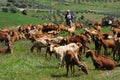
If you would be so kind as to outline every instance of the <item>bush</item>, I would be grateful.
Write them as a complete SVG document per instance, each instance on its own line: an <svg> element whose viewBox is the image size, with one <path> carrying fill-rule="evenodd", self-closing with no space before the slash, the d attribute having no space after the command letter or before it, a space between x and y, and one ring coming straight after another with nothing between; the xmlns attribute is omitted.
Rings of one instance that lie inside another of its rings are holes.
<svg viewBox="0 0 120 80"><path fill-rule="evenodd" d="M84 15L81 15L81 19L85 19Z"/></svg>
<svg viewBox="0 0 120 80"><path fill-rule="evenodd" d="M9 2L15 2L15 0L6 0Z"/></svg>
<svg viewBox="0 0 120 80"><path fill-rule="evenodd" d="M4 12L8 12L10 10L7 8L2 8L3 13Z"/></svg>
<svg viewBox="0 0 120 80"><path fill-rule="evenodd" d="M13 13L17 13L18 10L16 9L18 8L12 7L11 6L10 11Z"/></svg>
<svg viewBox="0 0 120 80"><path fill-rule="evenodd" d="M20 7L22 8L26 8L27 6L27 5L23 3L23 5L22 3Z"/></svg>
<svg viewBox="0 0 120 80"><path fill-rule="evenodd" d="M8 3L7 2L6 7L12 7L14 5L12 3Z"/></svg>

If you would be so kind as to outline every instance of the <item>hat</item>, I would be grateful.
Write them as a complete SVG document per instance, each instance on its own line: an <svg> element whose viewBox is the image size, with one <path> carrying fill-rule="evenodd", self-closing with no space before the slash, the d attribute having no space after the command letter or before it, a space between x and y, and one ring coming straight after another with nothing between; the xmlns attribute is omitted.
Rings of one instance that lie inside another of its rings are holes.
<svg viewBox="0 0 120 80"><path fill-rule="evenodd" d="M69 8L67 11L68 12L70 12Z"/></svg>

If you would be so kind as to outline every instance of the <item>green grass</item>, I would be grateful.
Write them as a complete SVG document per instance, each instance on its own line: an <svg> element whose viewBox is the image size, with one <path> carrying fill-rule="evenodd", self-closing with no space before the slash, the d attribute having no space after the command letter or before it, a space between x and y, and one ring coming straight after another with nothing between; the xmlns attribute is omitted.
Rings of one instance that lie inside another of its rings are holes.
<svg viewBox="0 0 120 80"><path fill-rule="evenodd" d="M21 40L19 41L14 42L12 48L13 46L13 52L12 54L0 55L0 80L69 80L67 79L72 80L116 80L120 79L120 67L116 67L114 70L108 71L101 71L95 70L93 64L92 65L92 60L89 58L85 58L85 54L82 55L82 61L80 62L85 62L85 64L87 64L89 69L89 73L90 74L86 75L81 71L78 71L78 67L74 68L76 69L76 76L74 77L72 77L71 72L70 70L69 75L68 77L65 77L66 70L65 67L60 69L58 69L58 59L55 58L55 55L52 55L52 59L50 60L49 61L49 56L48 54L48 59L45 58L45 49L42 49L42 53L40 54L36 53L36 51L33 52L35 53L31 53L29 49L32 44L29 40ZM108 27L102 29L102 32L110 32L110 28ZM94 46L93 44L89 44L91 45L89 46L94 48ZM80 33L84 30L78 30L79 34ZM61 36L65 36L63 35L61 34ZM68 33L64 34L67 35L67 34ZM103 53L103 50L102 51Z"/></svg>
<svg viewBox="0 0 120 80"><path fill-rule="evenodd" d="M13 53L4 55L0 54L0 80L119 80L120 78L120 67L116 67L114 70L108 71L101 71L95 70L91 60L90 58L88 59L85 58L85 54L82 55L82 61L80 62L85 62L88 66L89 70L89 74L87 75L85 75L82 71L78 71L78 67L76 67L76 76L74 77L72 77L71 72L70 70L69 75L68 77L65 77L66 70L65 67L60 69L58 69L58 59L55 58L55 55L53 55L51 60L45 58L45 49L42 49L42 53L40 54L38 54L35 50L34 53L31 53L30 50L29 50L32 44L29 40L21 40L13 43ZM0 28L12 26L15 26L29 24L36 24L38 23L42 24L46 22L32 17L23 15L18 13L16 14L8 13L4 13L0 11ZM54 5L52 6L56 9L63 9L68 10L66 9L77 10L86 10L90 9L103 10L115 12L120 12L119 5L119 3L110 3L104 4L94 3L85 3L82 5L77 5L73 4L69 6L63 5ZM101 15L86 13L88 14L84 14L85 15L85 19L89 19L94 21L98 21L103 17L105 16ZM103 29L102 27L102 32L109 32L112 34L111 30L110 32L110 27L104 27ZM43 0L35 0L40 2L43 4L50 4L52 0L47 1ZM62 34L57 35L60 36L64 36L68 35L67 31ZM82 30L76 30L77 35L78 34L82 32L83 32L83 28ZM88 47L94 48L94 44L92 43L88 45L90 46ZM83 14L79 13L81 14L76 14L77 17L81 16ZM27 12L31 15L32 14L36 14L38 13L30 12L31 13ZM41 13L41 14L46 16L48 14ZM1 46L4 46L2 45L4 44L0 43ZM103 50L102 48L102 52L103 54ZM111 57L110 55L109 57Z"/></svg>
<svg viewBox="0 0 120 80"><path fill-rule="evenodd" d="M37 23L42 24L45 22L45 21L35 18L28 16L23 15L18 13L14 14L7 12L9 13L1 12L0 10L0 27L4 27L9 26L7 27L11 26L15 26L29 24L39 24Z"/></svg>
<svg viewBox="0 0 120 80"><path fill-rule="evenodd" d="M89 2L91 3L83 3L78 5L74 4L70 4L66 6L67 5L61 5L63 4L59 5L54 5L53 7L56 9L61 10L59 9L68 10L66 9L75 10L99 10L111 12L120 12L119 8L120 8L119 6L120 2L116 3L101 3L95 2L97 3L93 3ZM62 6L62 7L61 8L61 6Z"/></svg>

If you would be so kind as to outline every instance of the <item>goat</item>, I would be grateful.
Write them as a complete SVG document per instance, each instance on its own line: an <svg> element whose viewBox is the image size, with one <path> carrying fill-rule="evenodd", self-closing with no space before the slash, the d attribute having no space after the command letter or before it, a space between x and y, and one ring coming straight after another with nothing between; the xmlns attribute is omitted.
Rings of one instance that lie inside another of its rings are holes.
<svg viewBox="0 0 120 80"><path fill-rule="evenodd" d="M71 24L73 25L71 27L67 27L67 30L71 37L72 36L75 34L76 27L75 24Z"/></svg>
<svg viewBox="0 0 120 80"><path fill-rule="evenodd" d="M84 51L85 53L85 48L89 49L88 45L87 47L87 42L89 42L88 38L83 34L79 34L77 35L73 36L75 37L67 37L63 39L65 40L60 41L68 44L71 43L78 43L78 42L82 44Z"/></svg>
<svg viewBox="0 0 120 80"><path fill-rule="evenodd" d="M111 31L113 32L115 38L118 37L120 37L120 29L118 28L111 27Z"/></svg>
<svg viewBox="0 0 120 80"><path fill-rule="evenodd" d="M115 66L116 68L116 64L114 60L110 58L108 58L105 56L100 55L96 55L95 51L93 50L88 50L86 53L86 58L91 57L92 58L95 69L102 70L103 69L110 70L114 69Z"/></svg>
<svg viewBox="0 0 120 80"><path fill-rule="evenodd" d="M101 26L98 26L94 25L93 28L99 32L100 32L101 28Z"/></svg>
<svg viewBox="0 0 120 80"><path fill-rule="evenodd" d="M0 53L13 53L13 49L11 48L12 44L10 41L7 45L7 47L0 48Z"/></svg>
<svg viewBox="0 0 120 80"><path fill-rule="evenodd" d="M50 45L50 51L53 52L54 52L59 56L60 60L59 65L59 69L62 65L63 61L63 59L67 50L72 50L74 53L74 51L79 52L79 46L75 43L70 43L70 44L62 46L55 47L54 45Z"/></svg>
<svg viewBox="0 0 120 80"><path fill-rule="evenodd" d="M102 34L98 34L98 40L103 44L104 50L104 54L107 55L108 55L108 49L111 48L112 48L112 52L113 51L115 46L115 42L114 38L109 39L111 38L109 38L107 39L102 36L100 35ZM105 33L105 35L106 35L106 34Z"/></svg>
<svg viewBox="0 0 120 80"><path fill-rule="evenodd" d="M7 32L5 31L1 31L0 29L0 42L6 41L5 42L6 45L9 35L10 37L8 30Z"/></svg>
<svg viewBox="0 0 120 80"><path fill-rule="evenodd" d="M13 31L9 31L11 32L9 33L11 37L11 41L13 42L17 40L19 40L19 35L17 30L11 30Z"/></svg>
<svg viewBox="0 0 120 80"><path fill-rule="evenodd" d="M81 23L75 23L75 27L78 29L79 29L83 28L83 24Z"/></svg>
<svg viewBox="0 0 120 80"><path fill-rule="evenodd" d="M100 54L100 49L101 51L102 45L103 44L100 40L100 36L104 41L107 41L106 45L108 42L109 41L113 39L111 38L113 38L111 34L107 33L101 33L103 34L99 33L97 34L93 34L93 38L92 36L95 46L95 49L98 54Z"/></svg>
<svg viewBox="0 0 120 80"><path fill-rule="evenodd" d="M48 43L48 41L51 39L49 38L43 38L39 40L34 42L30 49L32 53L35 47L36 49L37 47L37 52L41 52L41 48L46 47L47 47Z"/></svg>
<svg viewBox="0 0 120 80"><path fill-rule="evenodd" d="M75 70L74 66L76 65L81 68L82 71L86 74L88 74L88 70L87 66L82 64L79 60L77 55L78 54L70 50L67 50L65 55L66 69L66 76L68 76L69 66L71 67L71 71L73 76L75 75Z"/></svg>
<svg viewBox="0 0 120 80"><path fill-rule="evenodd" d="M115 54L118 54L119 58L120 61L120 38L116 38L115 41L115 47L113 53L113 58L115 61Z"/></svg>
<svg viewBox="0 0 120 80"><path fill-rule="evenodd" d="M100 21L95 23L90 23L88 24L89 28L93 27L94 29L100 32L102 24L102 22Z"/></svg>
<svg viewBox="0 0 120 80"><path fill-rule="evenodd" d="M51 24L44 24L42 30L43 32L47 32L53 30L58 30L59 29L57 25Z"/></svg>

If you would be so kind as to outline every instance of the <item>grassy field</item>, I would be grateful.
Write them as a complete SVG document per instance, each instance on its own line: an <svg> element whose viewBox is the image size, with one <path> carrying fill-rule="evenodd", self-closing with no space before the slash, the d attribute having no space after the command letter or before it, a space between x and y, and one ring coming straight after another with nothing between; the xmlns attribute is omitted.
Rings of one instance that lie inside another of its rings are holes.
<svg viewBox="0 0 120 80"><path fill-rule="evenodd" d="M27 13L29 15L25 16L24 15L17 13L18 14L4 13L0 12L0 19L1 17L0 23L0 27L9 26L11 26L23 24L28 24L32 23L34 24L39 23L43 23L43 19L44 20L46 24L46 20L47 22L58 23L64 22L64 17L65 12L50 12L49 10L50 8L54 10L65 10L69 9L73 11L76 10L81 11L83 12L73 12L75 17L75 22L81 22L79 23L83 22L78 19L79 17L80 19L81 15L85 17L86 18L82 21L85 22L89 20L90 21L99 21L104 17L108 15L119 15L120 11L120 7L119 6L120 2L119 1L115 2L113 0L110 2L111 1L105 2L101 2L95 1L97 2L91 2L81 1L81 4L75 4L73 0L67 0L69 1L65 0L64 1L68 1L64 3L65 4L60 4L61 1L57 0L34 0L34 6L34 8L36 4L35 3L37 3L43 5L39 7L45 7L45 10L48 9L48 11L38 11L34 10L34 9L32 6L33 10L28 10L31 8L28 8ZM3 2L5 6L7 0L5 0L3 1L1 0L2 4ZM120 17L113 17L116 19L120 19ZM94 12L87 12L89 11L93 10L92 11ZM32 0L29 0L28 2L30 1L31 3ZM27 4L27 1L26 2L25 4ZM68 2L67 6L66 4ZM21 0L17 0L19 1ZM33 17L34 15L34 19ZM100 13L101 12L103 13Z"/></svg>
<svg viewBox="0 0 120 80"><path fill-rule="evenodd" d="M61 5L63 4L59 5L54 5L53 7L57 9L61 9L68 10L66 9L77 10L75 9L80 10L99 10L111 12L120 12L119 8L120 8L119 6L120 2L116 3L100 3L102 4L95 2L97 3L92 4L94 3L85 3L77 5L75 4L70 5L72 4L65 6L67 5ZM62 7L61 8L61 6L62 6Z"/></svg>
<svg viewBox="0 0 120 80"><path fill-rule="evenodd" d="M2 55L1 53L0 58L0 80L69 80L67 79L72 80L116 80L120 79L120 67L116 67L114 70L108 71L101 71L95 70L93 64L92 65L92 61L89 57L89 59L85 58L85 54L82 55L82 61L80 62L83 62L88 65L89 71L88 75L85 75L82 71L78 71L78 67L76 67L76 76L74 77L72 77L71 72L70 70L69 75L68 77L65 77L66 70L65 67L58 69L58 59L55 58L55 55L53 55L51 60L49 60L49 55L47 60L45 57L45 49L42 49L42 53L40 54L38 54L35 50L34 53L31 53L29 49L32 44L29 40L21 40L19 41L14 42L12 48L13 46L13 54ZM110 32L109 27L102 29L102 32ZM82 32L84 30L77 30L77 32L78 34ZM89 47L94 48L94 46L93 44L89 44ZM62 35L60 36L64 36L66 35ZM110 55L109 57L111 57ZM67 36L67 33L66 34ZM102 51L103 53L103 50Z"/></svg>
<svg viewBox="0 0 120 80"><path fill-rule="evenodd" d="M81 62L83 62L88 65L89 71L88 70L88 75L85 75L82 71L78 71L78 67L76 67L76 76L74 77L72 77L71 72L70 70L69 75L68 77L65 77L66 70L65 67L58 69L58 59L55 58L55 55L53 55L51 60L49 60L49 54L47 60L45 57L45 49L42 49L42 50L41 54L38 54L35 50L32 54L30 51L30 48L32 44L29 40L20 40L15 42L14 42L12 47L13 49L13 53L11 54L5 54L7 55L0 54L0 80L119 80L120 78L120 67L116 67L114 70L108 71L107 70L103 71L100 70L100 71L94 69L94 67L90 58L89 59L85 58L85 54L83 53ZM110 12L120 12L120 8L119 6L120 2L112 3L114 2L108 3L103 3L99 4L98 2L94 3L94 4L90 2L83 3L80 5L73 4L69 5L64 4L62 5L56 5L58 0L35 0L43 4L48 4L52 6L54 8L58 10L65 10L69 9L74 10L102 10ZM40 19L34 18L29 15L37 15L48 16L48 13L41 12L40 14L32 11L28 11L28 15L26 16L18 13L14 14L7 12L9 13L4 13L0 11L0 28L4 28L5 27L22 25L31 24L36 24L41 23L39 24L47 23L47 22ZM80 14L75 13L75 16L79 17L82 15L84 15L86 20L88 19L93 21L97 21L102 20L100 19L104 17L104 15L93 14L89 13L78 13ZM109 32L112 34L111 30L110 32L110 27L104 27L103 29L102 27L102 32ZM87 45L91 48L95 49L93 43ZM63 34L59 34L58 36L65 36L69 34L66 32ZM76 30L77 35L78 34L84 31L82 30ZM5 44L1 43L0 42L0 47L1 47ZM4 3L4 1L5 0L0 0L1 1L3 1L2 3ZM112 57L112 53L111 55L108 57ZM51 4L52 1L55 2ZM101 53L103 53L103 48Z"/></svg>
<svg viewBox="0 0 120 80"><path fill-rule="evenodd" d="M43 24L45 21L35 18L34 18L30 16L26 16L18 13L14 14L10 13L11 12L5 13L0 11L0 25L1 29L3 27L15 26L29 24L39 24L37 23Z"/></svg>
<svg viewBox="0 0 120 80"><path fill-rule="evenodd" d="M85 2L81 1L81 4L75 4L73 0L71 0L71 2L68 0L68 4L67 2L62 4L58 4L60 3L60 1L54 0L34 0L42 4L51 6L52 7L55 9L61 10L65 10L69 9L74 10L100 10L114 12L120 12L119 8L120 9L119 5L120 3L120 1L114 2L97 2L99 1L95 2L93 2L89 1L91 2L86 1L88 2L83 1Z"/></svg>

